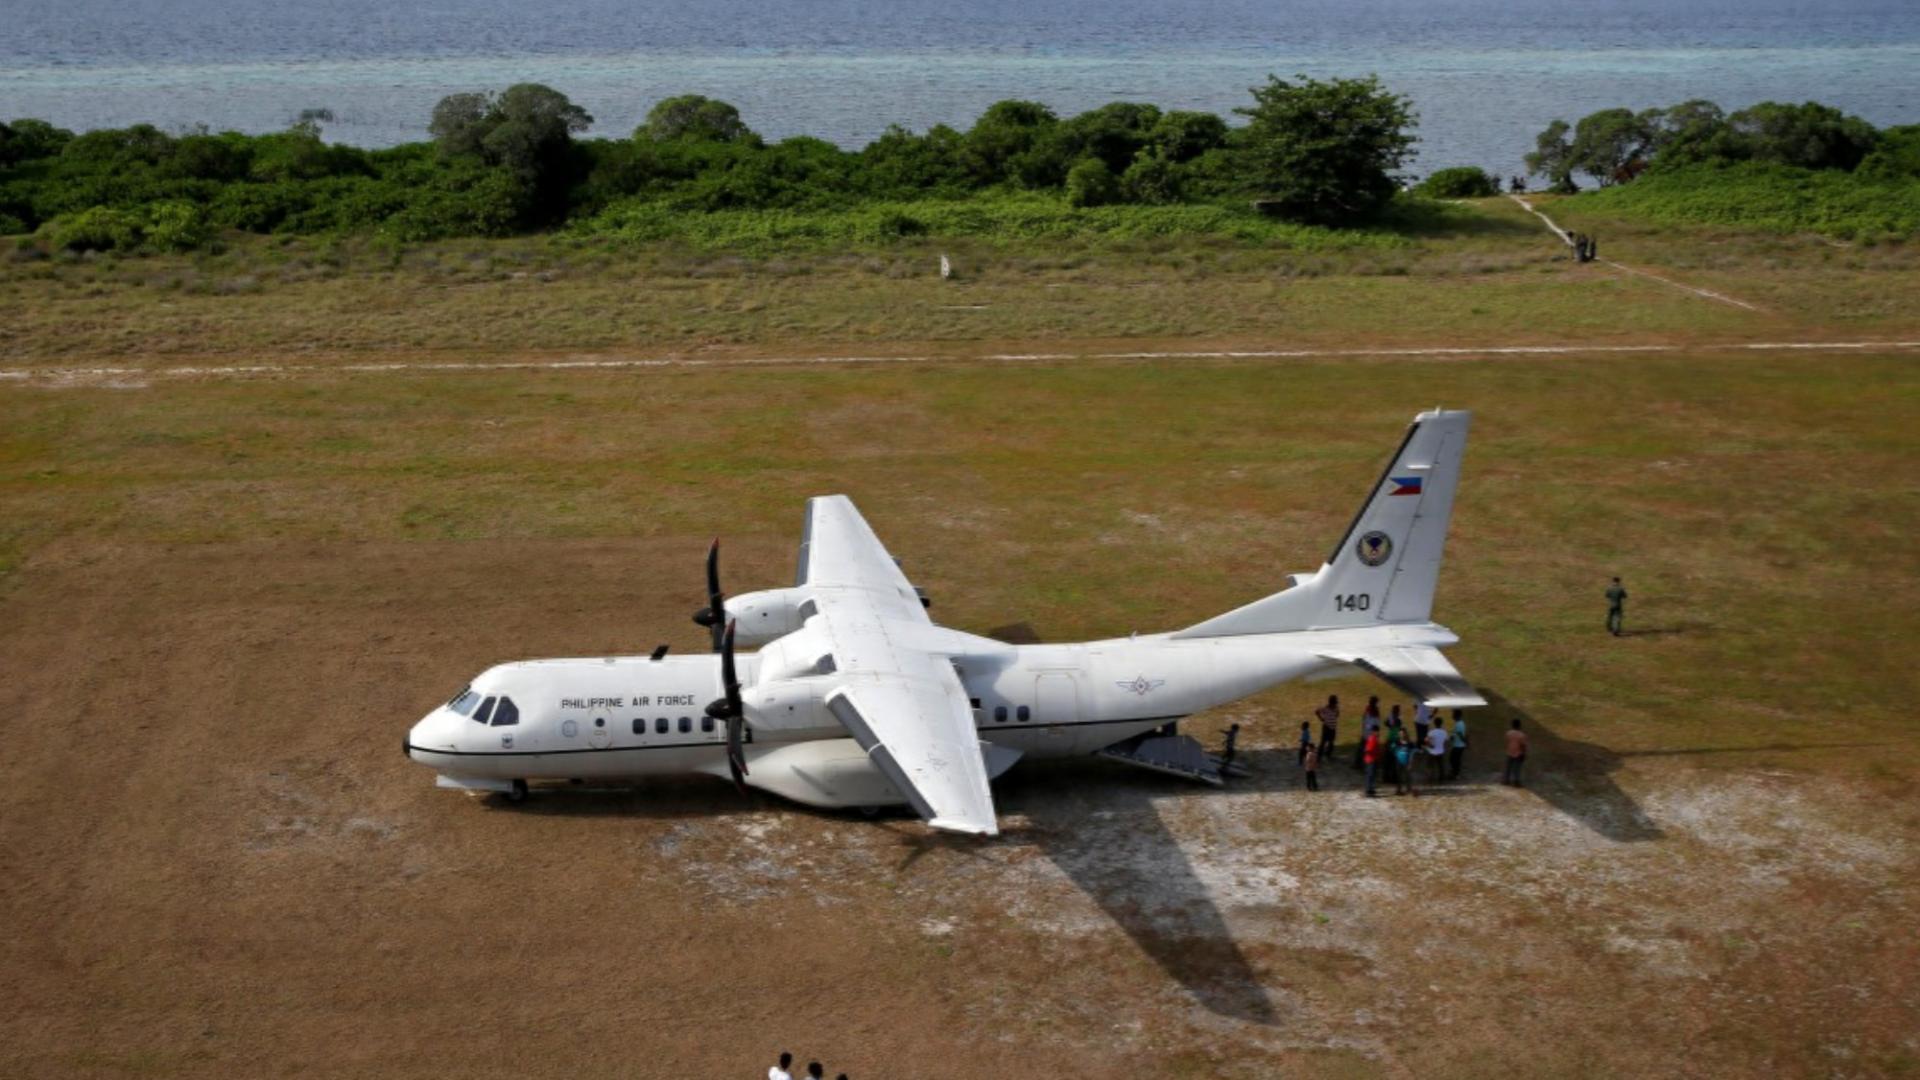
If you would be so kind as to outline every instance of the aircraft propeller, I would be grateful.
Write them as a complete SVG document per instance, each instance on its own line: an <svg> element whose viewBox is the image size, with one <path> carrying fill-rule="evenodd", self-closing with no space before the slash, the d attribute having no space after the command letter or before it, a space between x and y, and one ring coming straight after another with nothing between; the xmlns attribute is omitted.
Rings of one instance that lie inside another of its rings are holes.
<svg viewBox="0 0 1920 1080"><path fill-rule="evenodd" d="M708 598L708 606L696 611L692 617L694 622L709 630L712 651L720 653L723 633L726 628L725 596L720 587L718 560L719 541L717 537L711 544L706 560L706 574Z"/></svg>
<svg viewBox="0 0 1920 1080"><path fill-rule="evenodd" d="M725 696L708 704L705 709L706 715L726 723L726 744L729 769L736 787L744 795L747 790L744 779L748 772L743 750L744 712L735 666L735 625L729 621L721 635L717 648L721 657L721 673Z"/></svg>

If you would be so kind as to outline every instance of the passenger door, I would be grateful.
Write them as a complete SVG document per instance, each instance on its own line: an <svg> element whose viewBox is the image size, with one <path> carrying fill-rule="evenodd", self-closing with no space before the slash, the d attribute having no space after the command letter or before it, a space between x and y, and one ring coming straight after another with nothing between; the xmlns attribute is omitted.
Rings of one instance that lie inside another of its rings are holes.
<svg viewBox="0 0 1920 1080"><path fill-rule="evenodd" d="M1081 718L1077 676L1069 672L1043 672L1036 678L1033 710L1035 723L1046 725L1045 729L1050 737L1066 738L1074 735L1074 729L1065 725L1075 724Z"/></svg>

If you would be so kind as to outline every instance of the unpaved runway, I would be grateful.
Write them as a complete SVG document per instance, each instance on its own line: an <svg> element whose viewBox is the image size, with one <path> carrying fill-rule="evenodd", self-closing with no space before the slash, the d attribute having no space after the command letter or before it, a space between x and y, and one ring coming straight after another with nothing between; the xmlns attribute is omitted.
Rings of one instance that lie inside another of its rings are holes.
<svg viewBox="0 0 1920 1080"><path fill-rule="evenodd" d="M616 628L636 642L693 634L634 571L676 559L690 539L447 543L256 542L145 549L78 540L38 557L5 603L0 721L10 767L0 824L3 1008L0 1012L0 1074L11 1076L315 1076L714 1077L759 1075L781 1047L860 1077L1754 1075L1778 1062L1832 1061L1834 1075L1871 1075L1915 1047L1916 818L1897 790L1824 782L1816 763L1861 750L1813 744L1778 751L1805 769L1721 768L1712 755L1634 757L1563 738L1535 715L1535 787L1499 787L1492 738L1477 741L1466 782L1422 798L1366 801L1338 762L1318 796L1300 790L1290 753L1254 748L1250 780L1219 792L1097 761L1016 769L998 789L1007 833L991 843L932 834L917 822L819 814L701 780L630 790L558 789L515 809L442 790L397 752L406 725L480 666L502 656L565 652ZM1195 730L1238 719L1274 742L1322 687L1270 695Z"/></svg>

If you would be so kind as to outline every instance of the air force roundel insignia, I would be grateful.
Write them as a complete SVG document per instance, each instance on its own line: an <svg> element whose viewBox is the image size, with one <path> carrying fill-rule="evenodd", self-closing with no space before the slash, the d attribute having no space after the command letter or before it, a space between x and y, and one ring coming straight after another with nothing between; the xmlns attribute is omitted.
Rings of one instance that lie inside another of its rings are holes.
<svg viewBox="0 0 1920 1080"><path fill-rule="evenodd" d="M1143 675L1141 675L1132 680L1117 682L1117 686L1136 695L1143 696L1164 685L1165 679L1149 679Z"/></svg>
<svg viewBox="0 0 1920 1080"><path fill-rule="evenodd" d="M1393 549L1391 538L1383 532L1373 531L1365 534L1359 539L1356 549L1357 556L1364 565L1371 567L1379 567L1388 559Z"/></svg>

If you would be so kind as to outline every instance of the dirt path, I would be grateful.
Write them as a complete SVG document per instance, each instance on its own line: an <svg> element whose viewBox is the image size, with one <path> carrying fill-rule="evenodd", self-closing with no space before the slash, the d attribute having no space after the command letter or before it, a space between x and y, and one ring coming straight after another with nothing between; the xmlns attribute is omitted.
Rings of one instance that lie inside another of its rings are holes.
<svg viewBox="0 0 1920 1080"><path fill-rule="evenodd" d="M1500 357L1741 352L1835 352L1920 350L1920 340L1806 340L1732 343L1553 344L1346 348L997 352L969 356L962 354L825 355L694 357L684 356L586 356L500 361L396 361L327 364L310 362L156 367L128 366L76 366L0 370L0 385L138 388L157 380L226 380L314 376L467 373L509 371L631 370L744 366L795 366L973 362L993 364L1207 360L1287 360L1291 359Z"/></svg>
<svg viewBox="0 0 1920 1080"><path fill-rule="evenodd" d="M1764 311L1759 306L1724 294L1690 285L1638 268L1626 265L1610 259L1598 258L1597 261L1621 271L1647 278L1700 297L1755 312ZM1510 198L1525 210L1537 217L1564 243L1572 248L1573 242L1571 235L1548 216L1518 194L1509 194Z"/></svg>

